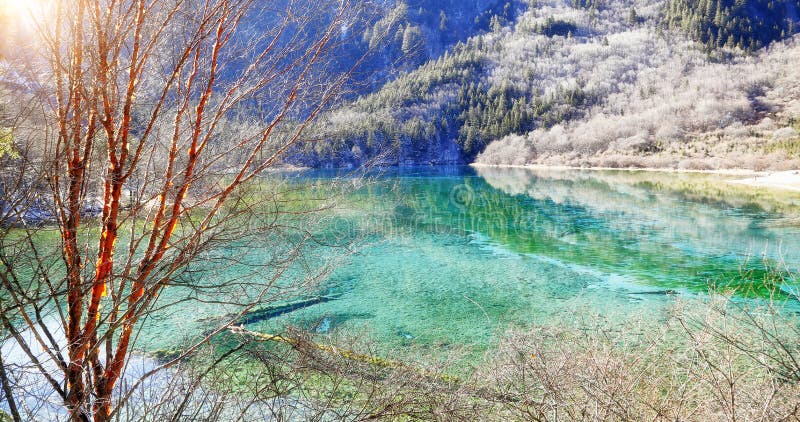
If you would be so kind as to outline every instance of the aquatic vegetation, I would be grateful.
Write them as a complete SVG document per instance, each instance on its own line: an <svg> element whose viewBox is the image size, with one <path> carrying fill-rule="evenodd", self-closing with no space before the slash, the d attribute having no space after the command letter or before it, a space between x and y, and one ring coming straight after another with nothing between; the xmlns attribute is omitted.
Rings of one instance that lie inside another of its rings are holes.
<svg viewBox="0 0 800 422"><path fill-rule="evenodd" d="M279 333L287 324L330 336L340 331L366 330L375 338L378 351L408 350L408 357L432 356L454 347L467 347L470 361L495 344L507 326L525 327L576 316L567 311L578 304L612 319L624 320L642 309L661 310L679 297L703 296L711 289L730 292L738 298L751 300L794 299L797 284L792 275L797 269L798 198L795 194L755 190L726 182L725 175L682 175L647 172L541 172L516 169L465 168L433 169L417 168L375 174L362 187L342 196L340 206L332 207L313 230L325 245L358 241L353 253L332 249L309 250L316 260L342 258L317 287L318 297L333 295L337 298L247 324L249 330ZM319 183L331 173L307 172L293 184Z"/></svg>

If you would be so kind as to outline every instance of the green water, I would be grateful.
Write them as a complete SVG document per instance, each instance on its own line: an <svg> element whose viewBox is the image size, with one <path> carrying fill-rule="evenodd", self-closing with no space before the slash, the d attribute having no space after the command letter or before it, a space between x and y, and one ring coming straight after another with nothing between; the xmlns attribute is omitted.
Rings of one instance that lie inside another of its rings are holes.
<svg viewBox="0 0 800 422"><path fill-rule="evenodd" d="M711 287L732 291L743 300L759 300L773 295L793 302L797 285L790 274L800 268L800 194L735 186L726 176L638 172L534 171L515 169L475 169L459 167L391 170L367 178L323 218L317 234L332 243L357 243L351 255L336 247L308 252L315 260L340 259L340 265L302 298L325 296L331 300L246 325L249 329L275 333L291 325L309 330L322 339L343 332L364 334L377 342L379 349L423 353L454 348L482 351L510 327L530 327L542 324L599 324L598 314L608 322L643 316L657 321L665 307L678 298L705 294ZM182 310L152 318L146 347L166 347L178 337L164 334L203 330L206 318L223 313L223 309L206 304L186 304ZM308 172L292 176L288 182L299 185L313 181L325 183L334 173ZM219 279L248 270L245 262L216 270ZM267 254L271 243L246 245L251 260ZM302 266L288 271L288 278L302 276ZM241 248L234 246L229 254L240 254Z"/></svg>

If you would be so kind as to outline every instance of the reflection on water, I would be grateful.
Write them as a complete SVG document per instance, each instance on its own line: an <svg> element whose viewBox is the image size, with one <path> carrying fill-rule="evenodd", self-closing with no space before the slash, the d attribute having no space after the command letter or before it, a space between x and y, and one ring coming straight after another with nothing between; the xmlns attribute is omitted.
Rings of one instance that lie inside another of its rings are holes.
<svg viewBox="0 0 800 422"><path fill-rule="evenodd" d="M393 169L355 192L326 222L319 236L336 239L363 237L369 240L325 281L318 295L334 298L248 325L250 329L274 331L290 323L324 336L343 328L367 330L384 348L405 348L423 353L463 345L484 347L509 327L585 319L587 325L594 324L593 316L599 314L613 321L644 313L656 321L674 296L703 294L712 286L736 289L741 298L765 297L774 289L789 300L795 287L791 277L774 277L775 270L788 274L800 268L800 195L766 191L730 184L724 176L641 172L539 171L491 168ZM298 182L329 177L326 173L306 173Z"/></svg>
<svg viewBox="0 0 800 422"><path fill-rule="evenodd" d="M632 276L640 282L703 291L710 283L723 284L743 290L754 288L759 293L766 268L795 270L800 262L800 219L800 196L740 187L717 175L708 175L641 172L565 172L512 169L482 168L477 171L490 186L519 201L528 201L533 208L542 209L551 206L562 216L555 227L567 227L562 238L545 245L532 246L523 240L530 234L517 232L502 242L522 251L531 251ZM563 242L573 245L564 252ZM541 227L532 227L532 232L541 231ZM527 215L540 215L535 210Z"/></svg>

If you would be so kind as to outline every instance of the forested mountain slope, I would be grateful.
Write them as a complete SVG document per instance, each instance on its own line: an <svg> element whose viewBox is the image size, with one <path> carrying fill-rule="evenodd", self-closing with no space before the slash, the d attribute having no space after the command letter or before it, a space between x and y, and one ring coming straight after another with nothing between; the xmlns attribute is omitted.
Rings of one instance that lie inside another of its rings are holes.
<svg viewBox="0 0 800 422"><path fill-rule="evenodd" d="M369 0L355 3L354 9L361 9L357 20L342 28L339 62L342 68L347 69L357 60L363 61L352 81L353 90L364 95L380 88L400 74L411 71L430 60L435 60L458 43L490 30L492 24L507 24L513 21L524 5L520 0ZM255 26L270 25L269 17L258 17ZM301 7L318 7L317 1L300 2ZM316 26L325 27L319 22Z"/></svg>
<svg viewBox="0 0 800 422"><path fill-rule="evenodd" d="M563 164L568 165L690 167L696 168L797 166L791 160L799 152L800 110L800 46L790 36L797 29L797 1L716 1L686 2L682 0L532 0L517 19L489 18L491 31L472 38L348 106L327 115L314 134L326 141L311 143L288 158L291 163L316 166L350 166L373 160L389 165L405 165L477 162L497 164Z"/></svg>
<svg viewBox="0 0 800 422"><path fill-rule="evenodd" d="M380 53L373 56L370 70L382 74L391 74L396 71L405 71L412 70L429 60L437 58L460 41L489 30L493 22L509 23L515 19L523 3L512 0L382 0L377 20L370 23L361 36L361 42L356 49L374 48Z"/></svg>
<svg viewBox="0 0 800 422"><path fill-rule="evenodd" d="M663 21L664 27L682 30L694 39L701 42L710 50L721 47L737 47L752 51L767 45L773 41L794 34L798 20L798 6L796 0L751 0L747 1L735 0L670 0Z"/></svg>

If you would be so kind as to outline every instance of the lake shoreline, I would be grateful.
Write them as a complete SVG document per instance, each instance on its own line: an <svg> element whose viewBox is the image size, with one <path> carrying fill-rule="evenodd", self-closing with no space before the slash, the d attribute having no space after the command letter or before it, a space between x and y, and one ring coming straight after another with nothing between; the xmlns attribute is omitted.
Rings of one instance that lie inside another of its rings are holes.
<svg viewBox="0 0 800 422"><path fill-rule="evenodd" d="M729 180L729 183L759 188L778 189L800 192L800 170L772 171L760 171L748 169L725 169L709 170L642 167L626 167L622 168L614 167L587 167L533 164L535 165L507 165L472 163L469 167L480 168L514 168L534 170L545 170L566 171L571 170L594 171L613 171L646 172L700 174L710 174L742 177L741 179Z"/></svg>

